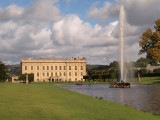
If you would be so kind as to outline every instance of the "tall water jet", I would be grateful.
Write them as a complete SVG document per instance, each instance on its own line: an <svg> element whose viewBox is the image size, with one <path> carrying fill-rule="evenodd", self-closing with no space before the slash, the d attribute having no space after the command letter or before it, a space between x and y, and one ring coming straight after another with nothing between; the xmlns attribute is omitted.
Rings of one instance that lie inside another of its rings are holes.
<svg viewBox="0 0 160 120"><path fill-rule="evenodd" d="M126 80L124 76L124 26L125 16L124 7L122 6L121 5L120 10L119 22L120 30L120 80L126 81Z"/></svg>

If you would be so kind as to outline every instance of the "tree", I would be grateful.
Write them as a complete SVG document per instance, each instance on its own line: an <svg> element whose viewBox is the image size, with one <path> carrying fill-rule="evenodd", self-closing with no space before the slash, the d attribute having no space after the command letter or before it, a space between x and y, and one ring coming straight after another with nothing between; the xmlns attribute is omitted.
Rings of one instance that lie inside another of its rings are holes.
<svg viewBox="0 0 160 120"><path fill-rule="evenodd" d="M139 54L147 53L147 58L149 58L151 60L159 60L160 58L160 20L159 18L156 22L155 20L155 27L154 25L155 31L150 30L152 29L147 29L146 32L143 33L141 37L140 35L140 37L141 41L140 39L139 44L141 48L141 51L140 49Z"/></svg>
<svg viewBox="0 0 160 120"><path fill-rule="evenodd" d="M8 74L8 69L6 65L1 61L0 62L0 82L4 82L8 77L7 72Z"/></svg>
<svg viewBox="0 0 160 120"><path fill-rule="evenodd" d="M34 74L32 73L27 75L29 76L28 77L29 82L33 82L34 80ZM26 81L26 76L27 74L21 74L18 79L21 80Z"/></svg>
<svg viewBox="0 0 160 120"><path fill-rule="evenodd" d="M141 68L145 67L152 62L151 61L150 59L141 57L141 58L136 61L134 66L137 67L141 67Z"/></svg>
<svg viewBox="0 0 160 120"><path fill-rule="evenodd" d="M116 68L120 67L119 66L118 62L116 61L114 61L110 63L109 67Z"/></svg>

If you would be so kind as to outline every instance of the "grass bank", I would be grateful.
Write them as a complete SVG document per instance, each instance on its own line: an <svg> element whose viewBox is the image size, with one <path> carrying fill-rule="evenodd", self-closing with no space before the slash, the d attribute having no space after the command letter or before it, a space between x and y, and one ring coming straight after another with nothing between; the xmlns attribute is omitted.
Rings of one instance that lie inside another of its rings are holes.
<svg viewBox="0 0 160 120"><path fill-rule="evenodd" d="M160 85L160 77L142 77L140 82L135 82L138 84L143 84L156 85Z"/></svg>
<svg viewBox="0 0 160 120"><path fill-rule="evenodd" d="M23 84L1 83L0 86L0 119L3 120L59 120L160 120L160 117L158 116L153 115L149 113L145 113L128 107L113 103L102 100L88 96L61 88L53 85L53 83L28 84L30 85Z"/></svg>
<svg viewBox="0 0 160 120"><path fill-rule="evenodd" d="M109 82L108 82L94 81L95 82L91 81L90 82L88 81L83 81L82 84L109 84ZM57 85L58 84L76 84L78 82L53 82L53 84ZM34 84L36 84L35 82ZM39 84L38 82L37 84ZM42 83L43 85L43 82ZM52 83L51 82L51 84L52 84Z"/></svg>

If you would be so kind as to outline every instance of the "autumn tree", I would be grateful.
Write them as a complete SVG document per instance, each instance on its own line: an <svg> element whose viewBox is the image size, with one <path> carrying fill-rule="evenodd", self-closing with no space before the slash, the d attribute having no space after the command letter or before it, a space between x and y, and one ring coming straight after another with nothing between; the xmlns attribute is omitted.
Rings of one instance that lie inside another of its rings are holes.
<svg viewBox="0 0 160 120"><path fill-rule="evenodd" d="M149 58L151 60L159 60L160 58L160 20L159 18L156 22L155 20L155 27L154 25L155 31L150 30L152 29L147 29L140 37L141 41L140 39L139 44L141 48L141 50L139 51L139 55L140 54L146 53L147 54L147 58Z"/></svg>

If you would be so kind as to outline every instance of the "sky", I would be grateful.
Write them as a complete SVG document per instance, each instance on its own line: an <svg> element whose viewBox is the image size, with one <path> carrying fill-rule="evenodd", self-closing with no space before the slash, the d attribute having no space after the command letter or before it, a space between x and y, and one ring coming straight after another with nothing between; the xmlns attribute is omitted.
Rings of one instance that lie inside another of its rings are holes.
<svg viewBox="0 0 160 120"><path fill-rule="evenodd" d="M119 60L119 41L120 43L119 34L119 18L120 6L123 5L125 10L125 39L125 56L128 61L135 61L141 57L145 57L145 55L138 55L138 51L140 50L139 43L140 39L139 36L149 28L153 29L155 21L160 18L160 0L151 0L146 2L146 0L0 0L0 60L7 64L20 64L22 55L26 60L28 57L40 59L40 57L45 58L57 58L86 57L87 61L87 64L95 64L108 65L110 62Z"/></svg>

